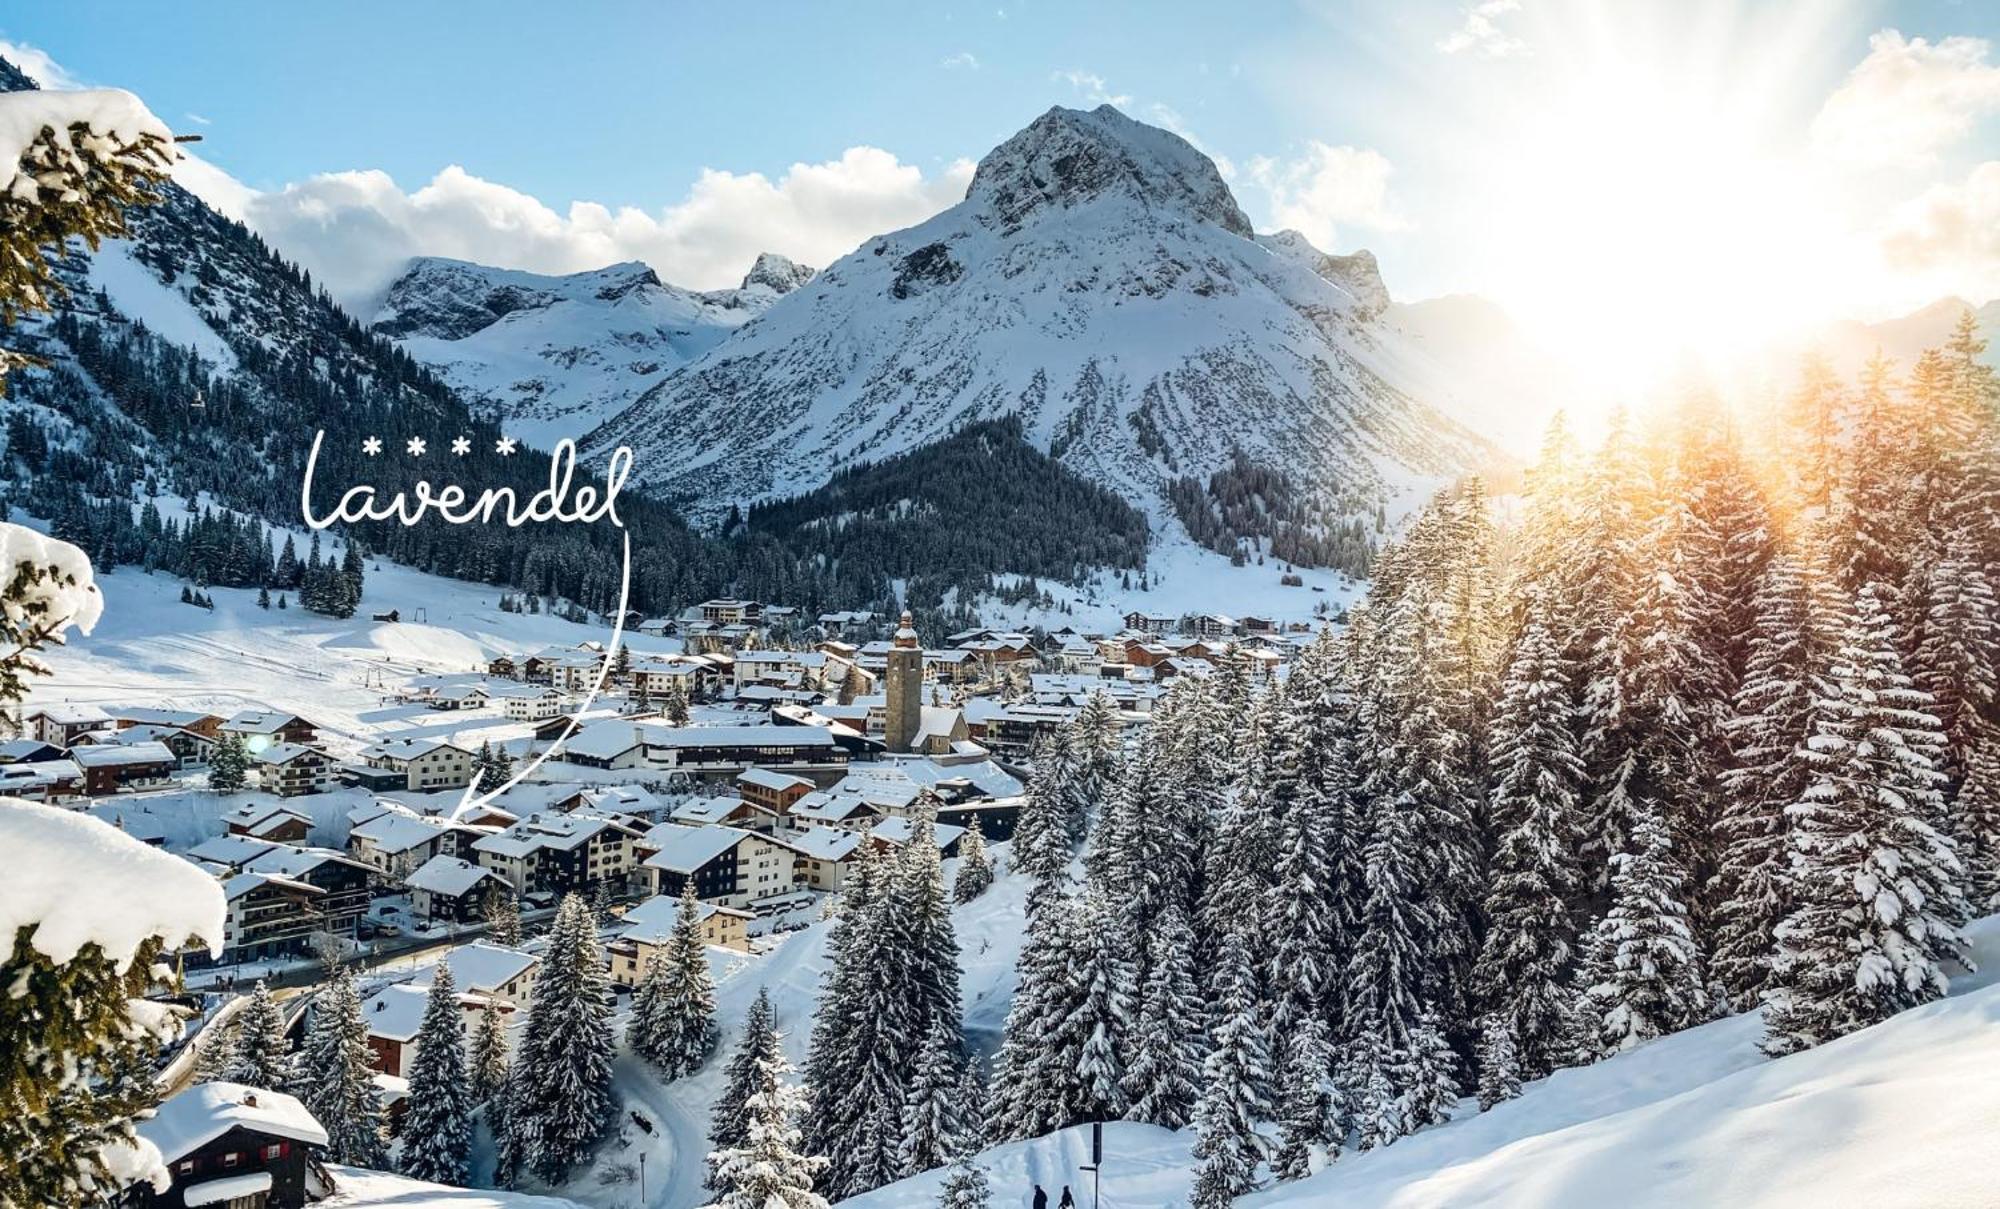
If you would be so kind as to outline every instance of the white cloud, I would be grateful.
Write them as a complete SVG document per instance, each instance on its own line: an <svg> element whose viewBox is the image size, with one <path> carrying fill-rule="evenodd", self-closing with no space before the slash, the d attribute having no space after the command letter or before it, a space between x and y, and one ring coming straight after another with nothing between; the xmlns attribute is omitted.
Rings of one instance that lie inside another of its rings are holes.
<svg viewBox="0 0 2000 1209"><path fill-rule="evenodd" d="M1813 121L1811 135L1815 149L1840 160L1865 165L1924 163L1968 134L1981 117L2000 110L2000 66L1987 61L1991 46L1984 38L1948 37L1934 43L1889 29L1871 36L1869 53L1825 103Z"/></svg>
<svg viewBox="0 0 2000 1209"><path fill-rule="evenodd" d="M7 59L44 89L73 89L87 86L65 70L45 52L29 44L0 39L0 56Z"/></svg>
<svg viewBox="0 0 2000 1209"><path fill-rule="evenodd" d="M1936 185L1897 211L1882 241L1883 255L1891 271L1934 279L1939 290L1967 295L1975 304L2000 295L2000 161L1987 161L1976 166L1962 183Z"/></svg>
<svg viewBox="0 0 2000 1209"><path fill-rule="evenodd" d="M962 51L955 54L948 56L941 60L940 66L949 70L963 69L975 71L979 70L981 64L975 55L969 51Z"/></svg>
<svg viewBox="0 0 2000 1209"><path fill-rule="evenodd" d="M1109 104L1123 109L1133 101L1131 95L1113 93L1102 76L1078 69L1053 72L1050 79L1057 82L1066 82L1081 96L1092 105Z"/></svg>
<svg viewBox="0 0 2000 1209"><path fill-rule="evenodd" d="M379 292L412 255L439 255L552 274L581 271L624 260L643 260L670 282L699 289L735 285L759 251L775 251L821 268L874 234L919 222L960 199L974 166L964 159L929 177L882 149L855 146L828 163L793 165L775 181L761 174L705 169L683 199L656 212L577 201L563 215L522 191L448 166L426 185L407 193L379 169L329 173L242 201L245 222L365 316Z"/></svg>
<svg viewBox="0 0 2000 1209"><path fill-rule="evenodd" d="M1526 41L1508 33L1501 27L1500 19L1520 10L1520 0L1481 0L1463 8L1460 26L1436 43L1438 51L1447 54L1457 54L1469 51L1488 58L1502 58L1525 52L1528 48Z"/></svg>
<svg viewBox="0 0 2000 1209"><path fill-rule="evenodd" d="M1387 158L1373 148L1338 147L1312 140L1303 156L1286 162L1259 155L1248 164L1248 178L1267 193L1273 226L1296 229L1322 250L1334 251L1340 229L1351 226L1386 232L1407 229L1410 222L1394 207L1389 188L1393 167Z"/></svg>

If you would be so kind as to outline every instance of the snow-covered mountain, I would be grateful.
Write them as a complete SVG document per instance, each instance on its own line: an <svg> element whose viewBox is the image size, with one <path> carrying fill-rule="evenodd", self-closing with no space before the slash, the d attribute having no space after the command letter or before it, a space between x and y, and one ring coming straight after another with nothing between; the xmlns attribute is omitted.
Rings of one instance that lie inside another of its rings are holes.
<svg viewBox="0 0 2000 1209"><path fill-rule="evenodd" d="M1483 465L1494 453L1485 440L1404 387L1402 336L1380 320L1389 300L1371 256L1328 257L1294 232L1258 237L1212 162L1182 139L1103 106L1090 112L1053 108L981 161L964 201L920 225L871 240L646 394L589 438L590 446L633 445L642 477L708 509L810 488L845 466L931 443L969 420L1019 413L1031 440L1067 465L1159 514L1169 480L1219 470L1235 450L1354 506Z"/></svg>
<svg viewBox="0 0 2000 1209"><path fill-rule="evenodd" d="M1817 337L1817 345L1843 373L1855 373L1876 350L1907 368L1924 349L1939 346L1948 339L1963 313L1972 312L1979 330L1988 343L1986 361L2000 368L2000 299L1976 307L1962 299L1949 296L1909 314L1875 323L1847 322L1833 324Z"/></svg>
<svg viewBox="0 0 2000 1209"><path fill-rule="evenodd" d="M738 288L698 292L664 283L650 267L636 261L564 276L549 276L436 257L417 257L391 285L372 320L374 329L438 372L469 401L523 439L545 447L563 436L579 436L618 413L675 369L706 352L782 296L810 280L814 272L780 255L762 254Z"/></svg>

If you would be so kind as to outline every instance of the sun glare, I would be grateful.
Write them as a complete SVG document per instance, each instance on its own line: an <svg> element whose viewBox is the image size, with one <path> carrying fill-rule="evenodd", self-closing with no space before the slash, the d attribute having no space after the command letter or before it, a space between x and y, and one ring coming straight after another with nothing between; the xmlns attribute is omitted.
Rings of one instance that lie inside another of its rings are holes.
<svg viewBox="0 0 2000 1209"><path fill-rule="evenodd" d="M1622 381L1694 362L1712 365L1731 360L1818 317L1833 293L1838 235L1815 198L1810 171L1785 132L1807 90L1783 78L1784 64L1737 65L1666 43L1649 44L1642 30L1599 30L1590 45L1539 57L1536 84L1512 110L1494 115L1473 167L1490 221L1487 276L1521 320L1593 378Z"/></svg>

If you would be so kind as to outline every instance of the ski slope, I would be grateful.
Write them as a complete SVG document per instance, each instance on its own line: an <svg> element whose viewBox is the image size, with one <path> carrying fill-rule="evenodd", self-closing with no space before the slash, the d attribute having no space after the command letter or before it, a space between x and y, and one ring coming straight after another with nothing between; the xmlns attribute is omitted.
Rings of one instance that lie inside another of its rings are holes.
<svg viewBox="0 0 2000 1209"><path fill-rule="evenodd" d="M1983 970L1956 978L1951 997L1806 1053L1771 1061L1756 1049L1762 1023L1754 1012L1689 1030L1586 1068L1565 1070L1527 1087L1522 1097L1483 1114L1464 1100L1450 1121L1371 1153L1348 1153L1311 1178L1242 1198L1242 1209L1467 1209L1842 1209L1969 1209L2000 1204L2000 1167L1991 1160L2000 1117L2000 916L1973 926L1974 958ZM1192 1183L1191 1133L1115 1122L1107 1127L1103 1204L1121 1209L1184 1206ZM1025 1205L1036 1182L1054 1197L1071 1182L1081 1205L1089 1206L1088 1129L1081 1127L984 1152L996 1206ZM933 1205L947 1172L934 1171L841 1203L854 1209L909 1209Z"/></svg>

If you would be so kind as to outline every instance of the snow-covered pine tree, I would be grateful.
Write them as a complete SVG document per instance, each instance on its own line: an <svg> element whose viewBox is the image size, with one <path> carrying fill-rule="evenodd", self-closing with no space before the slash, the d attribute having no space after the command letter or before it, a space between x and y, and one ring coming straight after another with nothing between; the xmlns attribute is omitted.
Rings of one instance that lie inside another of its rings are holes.
<svg viewBox="0 0 2000 1209"><path fill-rule="evenodd" d="M222 792L239 790L245 787L250 760L248 751L241 736L230 731L219 739L210 758L207 782L210 788Z"/></svg>
<svg viewBox="0 0 2000 1209"><path fill-rule="evenodd" d="M436 966L416 1042L417 1050L410 1069L408 1109L402 1125L399 1170L415 1179L451 1186L464 1186L468 1181L474 1102L465 1062L463 1013L449 966L441 962Z"/></svg>
<svg viewBox="0 0 2000 1209"><path fill-rule="evenodd" d="M1334 1056L1325 1021L1315 1018L1303 1022L1285 1042L1285 1057L1280 1082L1279 1120L1281 1129L1280 1144L1272 1160L1273 1172L1279 1180L1297 1180L1313 1173L1317 1159L1336 1157L1348 1129L1344 1099L1333 1077Z"/></svg>
<svg viewBox="0 0 2000 1209"><path fill-rule="evenodd" d="M1508 666L1494 722L1492 814L1498 832L1485 904L1488 926L1475 975L1476 997L1489 1013L1505 1016L1532 1079L1553 1070L1572 1050L1571 992L1575 937L1570 908L1582 891L1576 853L1583 767L1576 745L1574 705L1569 673L1552 633L1542 588L1531 586L1525 617Z"/></svg>
<svg viewBox="0 0 2000 1209"><path fill-rule="evenodd" d="M1477 1091L1478 1101L1482 1111L1489 1110L1497 1104L1520 1096L1521 1072L1512 1025L1507 1016L1497 1012L1484 1019L1479 1050L1479 1081Z"/></svg>
<svg viewBox="0 0 2000 1209"><path fill-rule="evenodd" d="M611 1022L612 1002L594 923L584 899L572 892L563 897L552 926L514 1068L519 1094L510 1106L510 1124L519 1142L521 1163L546 1182L558 1184L595 1146L609 1124L613 1107L610 1089L614 1041Z"/></svg>
<svg viewBox="0 0 2000 1209"><path fill-rule="evenodd" d="M1075 1073L1081 1084L1082 1098L1073 1111L1082 1120L1103 1120L1121 1117L1128 1106L1123 1086L1136 1006L1132 999L1133 971L1128 956L1135 941L1123 912L1093 887L1085 892L1072 977L1077 989L1068 1014L1057 1023L1058 1033L1049 1043L1062 1051L1075 1053Z"/></svg>
<svg viewBox="0 0 2000 1209"><path fill-rule="evenodd" d="M963 1078L960 1069L960 1037L956 1029L933 1031L920 1049L903 1104L898 1154L902 1176L913 1175L939 1167L966 1148L968 1140L963 1107L958 1100Z"/></svg>
<svg viewBox="0 0 2000 1209"><path fill-rule="evenodd" d="M362 1167L383 1167L387 1156L385 1124L374 1083L374 1055L367 1041L368 1032L352 970L340 966L315 997L300 1057L301 1099L328 1134L327 1157L333 1162Z"/></svg>
<svg viewBox="0 0 2000 1209"><path fill-rule="evenodd" d="M1040 741L1033 750L1032 767L1012 840L1013 868L1032 880L1027 903L1030 915L1048 898L1060 894L1066 883L1073 849L1065 805L1070 795L1067 783L1072 773L1066 747L1056 739Z"/></svg>
<svg viewBox="0 0 2000 1209"><path fill-rule="evenodd" d="M741 1146L715 1152L710 1156L720 1194L706 1209L827 1209L828 1201L814 1190L827 1160L801 1152L801 1136L796 1120L800 1110L800 1094L781 1079L788 1069L781 1060L760 1062L757 1088L746 1102L745 1140Z"/></svg>
<svg viewBox="0 0 2000 1209"><path fill-rule="evenodd" d="M1082 843L1097 812L1115 791L1122 773L1122 726L1116 706L1101 690L1092 694L1065 728L1061 739L1070 775L1062 781L1061 813L1072 845Z"/></svg>
<svg viewBox="0 0 2000 1209"><path fill-rule="evenodd" d="M994 882L994 869L976 813L968 822L967 831L959 844L958 866L953 885L953 901L960 904L969 903L984 893Z"/></svg>
<svg viewBox="0 0 2000 1209"><path fill-rule="evenodd" d="M1019 959L1017 989L1009 1005L986 1114L989 1140L1000 1141L1039 1136L1083 1119L1080 1114L1084 1096L1074 1033L1064 1029L1080 997L1079 956L1089 947L1081 934L1080 896L1064 893L1028 916L1029 936Z"/></svg>
<svg viewBox="0 0 2000 1209"><path fill-rule="evenodd" d="M1589 978L1587 1018L1598 1026L1597 1053L1611 1054L1689 1026L1705 1018L1708 1006L1698 950L1687 915L1687 873L1679 864L1665 824L1648 809L1639 810L1631 835L1634 850L1615 857L1612 907L1596 929Z"/></svg>
<svg viewBox="0 0 2000 1209"><path fill-rule="evenodd" d="M1954 519L1951 531L1913 561L1912 576L1921 578L1903 594L1912 612L1920 605L1908 668L1916 687L1928 693L1947 742L1938 755L1948 828L1959 848L1963 888L1969 899L1989 897L1978 890L2000 880L2000 839L1987 806L2000 791L1990 780L1994 769L1991 757L1975 762L1975 753L1995 745L2000 717L2000 607L1988 567L1982 562L1980 535L1989 518L1975 514Z"/></svg>
<svg viewBox="0 0 2000 1209"><path fill-rule="evenodd" d="M471 1095L475 1104L493 1101L497 1093L505 1087L508 1075L508 1047L503 1016L497 1003L489 999L482 1008L479 1025L474 1037L468 1064L468 1076Z"/></svg>
<svg viewBox="0 0 2000 1209"><path fill-rule="evenodd" d="M1746 663L1725 728L1732 764L1722 775L1723 796L1717 824L1721 860L1710 976L1739 1011L1754 1006L1768 982L1776 929L1790 909L1787 809L1801 798L1811 779L1810 763L1799 755L1811 732L1817 706L1832 693L1823 676L1843 634L1851 604L1825 567L1823 546L1809 533L1803 553L1781 551L1768 563L1757 590Z"/></svg>
<svg viewBox="0 0 2000 1209"><path fill-rule="evenodd" d="M1407 1079L1397 1068L1404 1059L1386 1046L1379 1032L1365 1027L1348 1049L1348 1084L1355 1089L1353 1110L1357 1149L1366 1151L1391 1144L1409 1131L1405 1100L1397 1087Z"/></svg>
<svg viewBox="0 0 2000 1209"><path fill-rule="evenodd" d="M1448 1040L1440 1014L1432 1007L1420 1019L1407 1060L1408 1075L1405 1099L1408 1129L1413 1130L1448 1120L1450 1110L1462 1095L1455 1075L1458 1060Z"/></svg>
<svg viewBox="0 0 2000 1209"><path fill-rule="evenodd" d="M1144 940L1148 968L1124 1077L1127 1118L1179 1130L1189 1122L1200 1094L1203 1063L1207 1052L1206 1012L1194 950L1195 942L1184 907L1172 906L1155 923Z"/></svg>
<svg viewBox="0 0 2000 1209"><path fill-rule="evenodd" d="M725 1069L723 1089L716 1099L712 1110L709 1140L712 1151L723 1151L742 1146L747 1139L747 1102L762 1082L761 1064L781 1058L774 1012L767 989L761 986L746 1018L741 1038ZM715 1189L712 1170L709 1188Z"/></svg>
<svg viewBox="0 0 2000 1209"><path fill-rule="evenodd" d="M968 1149L958 1156L940 1192L936 1209L990 1209L992 1202L991 1185L986 1170L974 1161L974 1151Z"/></svg>
<svg viewBox="0 0 2000 1209"><path fill-rule="evenodd" d="M231 1034L232 1041L227 1060L214 1078L248 1086L290 1092L299 1082L298 1069L287 1035L286 1013L261 979L236 1019Z"/></svg>
<svg viewBox="0 0 2000 1209"><path fill-rule="evenodd" d="M641 1038L645 1047L643 1054L668 1080L690 1075L701 1068L715 1048L717 1037L714 984L700 930L701 903L695 898L691 879L684 887L674 925L659 960L661 971L656 993L649 997L648 1016ZM640 1028L636 1001L633 1028Z"/></svg>
<svg viewBox="0 0 2000 1209"><path fill-rule="evenodd" d="M864 845L855 866L844 882L828 943L829 967L814 1016L806 1067L807 1106L802 1131L807 1150L829 1160L822 1177L824 1189L837 1192L852 1184L864 1122L851 1093L859 1065L858 1052L874 1022L864 1018L866 982L873 977L873 952L881 935L882 919L878 907L886 892L885 873L874 845Z"/></svg>
<svg viewBox="0 0 2000 1209"><path fill-rule="evenodd" d="M1266 1144L1256 1125L1271 1115L1269 1089L1273 1082L1268 1039L1265 1034L1248 929L1239 929L1225 938L1218 960L1215 1042L1204 1066L1204 1090L1194 1114L1198 1137L1192 1151L1197 1161L1194 1202L1198 1207L1224 1205L1255 1187Z"/></svg>
<svg viewBox="0 0 2000 1209"><path fill-rule="evenodd" d="M1938 827L1942 809L1937 761L1943 741L1928 695L1912 685L1899 652L1897 627L1872 584L1858 594L1849 631L1825 675L1836 691L1801 756L1814 772L1812 783L1790 811L1794 907L1780 927L1767 1004L1765 1049L1775 1054L1790 1053L1846 1034L1943 995L1947 983L1942 964L1961 955L1964 940L1950 921L1963 914L1954 844Z"/></svg>
<svg viewBox="0 0 2000 1209"><path fill-rule="evenodd" d="M1301 703L1313 689L1301 683L1293 685L1274 713L1262 786L1263 807L1273 815L1269 828L1275 842L1272 889L1264 901L1263 941L1267 958L1263 977L1271 1003L1270 1029L1273 1037L1288 1037L1326 1014L1346 956L1334 894L1334 836L1340 804L1303 780L1308 733ZM1331 673L1304 657L1294 674L1310 680Z"/></svg>

